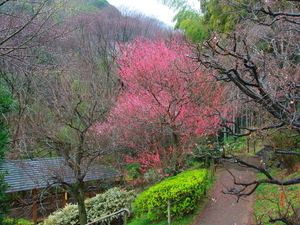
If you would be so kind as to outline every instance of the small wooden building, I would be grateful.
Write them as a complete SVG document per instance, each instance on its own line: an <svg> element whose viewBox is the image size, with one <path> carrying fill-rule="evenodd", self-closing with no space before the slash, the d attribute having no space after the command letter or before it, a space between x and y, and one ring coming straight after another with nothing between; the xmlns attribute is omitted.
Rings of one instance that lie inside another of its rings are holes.
<svg viewBox="0 0 300 225"><path fill-rule="evenodd" d="M62 157L53 157L49 158L45 158L17 160L6 161L1 168L2 171L6 171L5 181L8 185L7 193L12 195L14 201L13 204L13 208L21 208L27 212L27 216L18 215L17 210L11 210L15 212L10 216L28 219L36 224L38 221L38 215L40 208L44 210L44 215L56 210L56 209L65 205L67 201L67 194L64 190L62 185L60 185L60 181L70 184L75 183L75 177L71 168L67 165ZM84 181L88 182L108 180L115 180L116 178L121 176L121 174L117 172L95 163L93 163L87 168L87 172ZM54 204L56 205L55 210L50 207L50 212L46 212L47 205ZM85 169L84 164L81 170ZM28 218L29 213L32 219Z"/></svg>

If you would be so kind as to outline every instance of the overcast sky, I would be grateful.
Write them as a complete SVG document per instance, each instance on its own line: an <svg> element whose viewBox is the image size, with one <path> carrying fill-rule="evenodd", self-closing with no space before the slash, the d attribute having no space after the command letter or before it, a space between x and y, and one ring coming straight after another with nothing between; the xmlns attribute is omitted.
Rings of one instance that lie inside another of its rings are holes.
<svg viewBox="0 0 300 225"><path fill-rule="evenodd" d="M163 5L156 0L107 0L110 4L115 6L116 7L125 6L129 8L129 9L142 11L145 15L154 17L170 25L174 25L175 24L171 22L173 17L176 14L166 6ZM188 0L191 2L195 4L197 4L198 0Z"/></svg>

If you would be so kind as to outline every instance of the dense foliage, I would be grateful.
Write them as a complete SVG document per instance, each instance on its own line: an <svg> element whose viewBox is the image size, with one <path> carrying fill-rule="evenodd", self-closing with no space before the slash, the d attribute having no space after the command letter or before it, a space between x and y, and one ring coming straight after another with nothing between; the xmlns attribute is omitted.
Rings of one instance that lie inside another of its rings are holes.
<svg viewBox="0 0 300 225"><path fill-rule="evenodd" d="M145 216L152 220L161 219L167 217L167 210L168 200L171 204L171 216L180 215L191 212L195 209L199 201L206 191L206 187L208 182L208 173L206 169L201 169L199 170L187 171L179 174L176 176L167 179L156 185L151 187L140 195L138 197L134 203L134 209L137 215L141 216Z"/></svg>
<svg viewBox="0 0 300 225"><path fill-rule="evenodd" d="M121 190L120 188L113 188L108 190L104 194L99 194L92 198L86 199L85 203L88 217L88 222L92 222L102 217L118 211L124 208L131 209L134 201L136 197L136 195L134 191ZM65 207L55 212L46 219L43 223L43 225L52 225L54 224L59 225L63 225L78 224L79 220L79 214L77 205L69 204ZM97 224L107 224L113 220L118 218L118 215L115 215L100 222Z"/></svg>
<svg viewBox="0 0 300 225"><path fill-rule="evenodd" d="M229 32L236 28L237 25L243 16L243 12L236 13L236 9L235 5L244 4L250 3L245 0L239 1L217 0L200 0L199 6L194 6L190 5L188 1L175 0L159 0L162 2L172 8L177 9L177 13L173 19L176 22L175 29L181 29L188 38L195 43L198 43L206 40L210 38L217 32L222 32L224 33Z"/></svg>

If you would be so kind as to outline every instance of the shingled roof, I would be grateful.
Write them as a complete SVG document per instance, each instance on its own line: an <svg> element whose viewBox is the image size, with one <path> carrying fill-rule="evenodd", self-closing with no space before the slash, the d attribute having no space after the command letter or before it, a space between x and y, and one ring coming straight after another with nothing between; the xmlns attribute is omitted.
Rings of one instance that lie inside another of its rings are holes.
<svg viewBox="0 0 300 225"><path fill-rule="evenodd" d="M70 184L76 182L75 177L73 172L71 168L67 165L62 157L54 157L50 158L42 158L31 160L32 159L16 160L6 161L2 166L0 170L8 172L4 179L8 186L7 193L30 190L48 187L49 185L54 184L58 180L63 181ZM120 176L121 174L98 164L92 163L89 167L86 175L83 181L92 181L102 179L114 178Z"/></svg>

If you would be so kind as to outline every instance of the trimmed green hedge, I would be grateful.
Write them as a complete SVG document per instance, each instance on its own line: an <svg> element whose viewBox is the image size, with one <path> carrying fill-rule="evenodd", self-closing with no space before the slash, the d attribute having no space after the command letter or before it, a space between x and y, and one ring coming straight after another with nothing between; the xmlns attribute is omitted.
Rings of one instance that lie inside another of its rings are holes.
<svg viewBox="0 0 300 225"><path fill-rule="evenodd" d="M201 170L196 170L184 172L176 176L167 179L156 185L151 187L140 195L134 202L134 210L137 217L144 216L152 220L154 220L166 218L167 214L167 205L169 200L171 203L171 216L180 215L191 212L197 207L197 204L206 191L206 189L208 182L208 173L206 169L199 169Z"/></svg>

